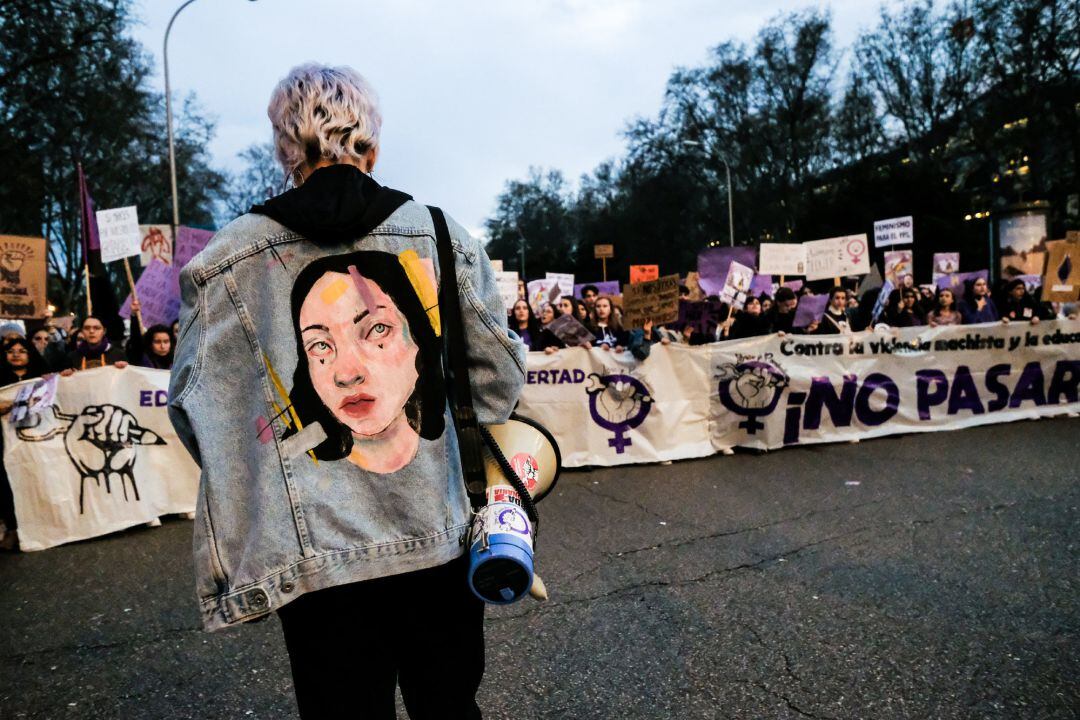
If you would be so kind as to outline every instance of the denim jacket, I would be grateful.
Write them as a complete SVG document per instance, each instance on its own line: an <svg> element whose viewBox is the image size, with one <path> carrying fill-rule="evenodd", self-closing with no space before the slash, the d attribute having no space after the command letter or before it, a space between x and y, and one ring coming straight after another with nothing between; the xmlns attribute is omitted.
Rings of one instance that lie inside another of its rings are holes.
<svg viewBox="0 0 1080 720"><path fill-rule="evenodd" d="M202 471L193 540L198 599L205 629L214 630L256 619L309 592L336 585L413 571L448 562L463 553L470 514L453 426L443 385L436 288L438 265L432 222L427 208L409 200L364 237L349 242L317 245L266 216L248 213L229 224L182 270L180 328L170 390L169 417ZM505 422L524 383L524 347L509 330L491 264L478 241L450 220L475 408L482 424Z"/></svg>

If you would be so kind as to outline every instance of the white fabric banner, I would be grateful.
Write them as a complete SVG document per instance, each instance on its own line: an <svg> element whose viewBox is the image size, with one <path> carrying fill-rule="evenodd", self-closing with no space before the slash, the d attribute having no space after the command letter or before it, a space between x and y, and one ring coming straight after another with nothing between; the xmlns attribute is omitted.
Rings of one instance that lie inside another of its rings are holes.
<svg viewBox="0 0 1080 720"><path fill-rule="evenodd" d="M565 466L608 465L699 457L736 446L764 449L906 433L955 429L1080 411L1080 321L1061 320L1032 325L1025 323L919 328L829 336L773 335L696 347L655 345L644 363L601 350L562 350L555 354L530 353L528 378L518 412L544 424L559 441ZM643 395L650 397L647 406L635 399Z"/></svg>
<svg viewBox="0 0 1080 720"><path fill-rule="evenodd" d="M120 370L110 366L58 378L51 405L45 400L30 407L24 420L12 423L12 413L2 417L3 459L13 494L21 549L31 551L98 536L146 523L163 514L194 512L200 471L176 435L167 415L169 372L130 366ZM20 390L39 381L30 380L0 389L0 402L14 402ZM32 398L49 395L39 391Z"/></svg>

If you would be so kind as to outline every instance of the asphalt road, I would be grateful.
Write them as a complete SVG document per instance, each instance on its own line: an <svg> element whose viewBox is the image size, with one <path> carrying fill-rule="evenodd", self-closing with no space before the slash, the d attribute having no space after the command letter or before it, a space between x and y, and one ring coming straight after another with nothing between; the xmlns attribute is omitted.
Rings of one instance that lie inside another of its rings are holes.
<svg viewBox="0 0 1080 720"><path fill-rule="evenodd" d="M973 429L650 466L568 473L543 505L539 565L553 598L543 605L529 600L488 613L488 672L480 695L486 718L1073 718L1080 715L1080 669L1078 567L1080 420L1057 419ZM287 660L277 619L213 635L200 631L191 587L190 523L176 518L155 529L142 529L32 554L0 555L0 718L295 718Z"/></svg>

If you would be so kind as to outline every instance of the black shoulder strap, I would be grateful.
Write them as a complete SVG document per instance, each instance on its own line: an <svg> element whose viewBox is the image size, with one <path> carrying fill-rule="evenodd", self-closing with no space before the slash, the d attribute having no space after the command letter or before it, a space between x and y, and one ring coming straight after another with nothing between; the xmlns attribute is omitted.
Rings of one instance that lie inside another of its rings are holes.
<svg viewBox="0 0 1080 720"><path fill-rule="evenodd" d="M445 217L439 208L428 206L434 224L440 271L439 306L441 329L445 350L445 368L451 408L459 443L463 473L470 502L475 509L484 505L486 500L486 485L480 428L473 408L466 356L466 343L459 296L454 254Z"/></svg>

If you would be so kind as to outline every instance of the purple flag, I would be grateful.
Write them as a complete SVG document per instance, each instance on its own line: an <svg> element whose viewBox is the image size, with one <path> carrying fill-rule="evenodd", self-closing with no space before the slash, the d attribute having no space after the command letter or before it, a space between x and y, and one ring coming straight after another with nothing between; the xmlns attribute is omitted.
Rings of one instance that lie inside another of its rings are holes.
<svg viewBox="0 0 1080 720"><path fill-rule="evenodd" d="M971 272L957 273L950 275L945 275L937 278L936 284L939 289L952 289L956 302L965 298L968 284L980 278L989 281L989 271L985 269Z"/></svg>
<svg viewBox="0 0 1080 720"><path fill-rule="evenodd" d="M582 289L587 285L592 285L597 288L599 294L604 295L616 296L620 294L620 283L617 281L600 281L589 283L575 284L573 293L576 298L582 299Z"/></svg>
<svg viewBox="0 0 1080 720"><path fill-rule="evenodd" d="M756 267L757 259L757 250L753 247L738 246L725 248L709 248L698 254L698 262L699 284L706 294L719 296L724 286L730 264L733 260L751 268Z"/></svg>
<svg viewBox="0 0 1080 720"><path fill-rule="evenodd" d="M202 250L213 236L215 232L211 231L181 226L177 230L174 245L173 263L175 267L182 268Z"/></svg>
<svg viewBox="0 0 1080 720"><path fill-rule="evenodd" d="M80 196L81 222L81 229L84 254L84 263L88 261L90 250L100 250L100 241L93 202L90 196L84 172L80 162L77 166L78 183Z"/></svg>
<svg viewBox="0 0 1080 720"><path fill-rule="evenodd" d="M828 303L828 295L822 294L818 295L805 295L800 298L797 306L793 323L793 327L797 327L804 328L815 322L820 322Z"/></svg>
<svg viewBox="0 0 1080 720"><path fill-rule="evenodd" d="M146 325L144 330L155 324L169 325L178 318L180 305L179 267L166 265L155 258L144 270L135 286L140 305L143 321ZM131 297L130 293L119 311L120 316L126 318L131 316Z"/></svg>

